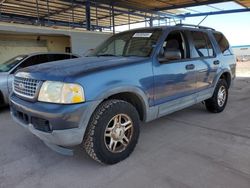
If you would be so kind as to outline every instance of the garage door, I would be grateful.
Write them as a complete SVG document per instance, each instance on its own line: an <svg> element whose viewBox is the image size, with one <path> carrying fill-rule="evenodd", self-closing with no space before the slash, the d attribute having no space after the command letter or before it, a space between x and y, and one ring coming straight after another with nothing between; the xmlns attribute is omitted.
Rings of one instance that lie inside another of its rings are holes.
<svg viewBox="0 0 250 188"><path fill-rule="evenodd" d="M1 39L0 42L0 62L3 62L15 56L22 54L27 54L35 52L48 52L47 44L46 40L37 41L37 40L6 40Z"/></svg>

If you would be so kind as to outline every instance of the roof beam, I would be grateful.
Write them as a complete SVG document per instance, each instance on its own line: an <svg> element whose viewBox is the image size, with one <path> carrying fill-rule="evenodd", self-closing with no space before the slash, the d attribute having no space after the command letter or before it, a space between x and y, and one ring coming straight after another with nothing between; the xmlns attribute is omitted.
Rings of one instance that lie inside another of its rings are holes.
<svg viewBox="0 0 250 188"><path fill-rule="evenodd" d="M138 9L140 8L132 7L127 5L123 5L119 4L116 2L115 1L113 5L117 7L129 9L136 11L142 12L145 13L153 14L158 16L171 18L182 19L182 18L173 14L170 14L156 11L152 10ZM99 0L93 1L93 0L89 2L94 6L98 6L96 7L106 10L110 10L110 7L104 6L105 5L103 4L111 6L110 1ZM121 9L114 8L114 12L118 12L126 14L130 13L131 15L135 15L135 16L151 18L151 16L145 16L144 14L133 12L133 13L123 10L119 10ZM74 4L76 4L85 5L85 1L79 0L73 0ZM62 0L60 1L66 2L70 2L70 0Z"/></svg>
<svg viewBox="0 0 250 188"><path fill-rule="evenodd" d="M68 12L66 11L71 10L78 7L82 7L78 4L76 6L75 3L72 7L72 5L69 5L69 7L58 10L50 13L40 18L47 18L52 16L57 15L61 13Z"/></svg>
<svg viewBox="0 0 250 188"><path fill-rule="evenodd" d="M193 3L188 3L180 5L170 5L165 7L154 9L156 11L161 11L174 9L185 8L196 6L206 5L211 4L217 3L228 2L228 0L209 0L205 1L197 1Z"/></svg>
<svg viewBox="0 0 250 188"><path fill-rule="evenodd" d="M98 2L104 4L110 5L111 3L115 6L119 7L133 10L142 12L156 15L163 17L175 18L182 19L177 16L173 14L162 12L157 11L149 9L144 9L132 6L126 4L126 3L127 2L123 3L120 1L116 1L108 0L110 1L104 0L95 0Z"/></svg>
<svg viewBox="0 0 250 188"><path fill-rule="evenodd" d="M31 24L35 24L37 22L37 18L35 17L19 15L6 13L2 13L1 16L1 20L15 21L19 22L23 22L27 23L30 22ZM70 26L75 27L82 28L87 26L81 22L82 23L76 22L68 22L55 20L47 19L41 19L40 17L40 23L43 23L45 25L46 22L47 24L49 20L50 25L49 26L53 25L64 26L69 26L70 23ZM98 29L99 28L105 28L110 29L110 27L104 26L91 25L93 26L93 27Z"/></svg>
<svg viewBox="0 0 250 188"><path fill-rule="evenodd" d="M224 14L237 13L250 12L250 8L246 9L245 8L243 9L227 10L220 11L210 12L197 13L193 14L183 14L179 15L182 16L186 18L187 17L195 17L202 16L217 15Z"/></svg>

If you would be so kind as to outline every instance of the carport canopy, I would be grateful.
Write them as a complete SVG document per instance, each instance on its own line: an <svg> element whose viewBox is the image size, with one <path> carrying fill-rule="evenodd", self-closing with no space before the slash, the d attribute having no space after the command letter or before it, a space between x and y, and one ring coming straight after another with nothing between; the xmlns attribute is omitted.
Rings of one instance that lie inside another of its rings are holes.
<svg viewBox="0 0 250 188"><path fill-rule="evenodd" d="M0 0L0 22L7 22L34 25L40 25L50 27L60 26L63 27L82 28L87 30L114 31L116 26L128 25L143 22L147 23L148 26L152 26L154 20L164 20L166 24L176 23L180 22L187 17L198 16L205 16L210 15L243 12L250 11L250 0L236 0L232 1L218 0L219 1L211 0L142 0L84 0L21 0ZM234 5L232 9L224 9L222 4L227 4L230 3Z"/></svg>

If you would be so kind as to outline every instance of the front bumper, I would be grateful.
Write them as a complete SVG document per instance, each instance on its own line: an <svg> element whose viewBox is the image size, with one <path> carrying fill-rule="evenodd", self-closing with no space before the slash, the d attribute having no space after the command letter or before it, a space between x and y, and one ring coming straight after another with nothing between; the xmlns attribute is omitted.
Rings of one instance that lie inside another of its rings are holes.
<svg viewBox="0 0 250 188"><path fill-rule="evenodd" d="M11 114L13 118L16 122L24 127L28 128L31 132L42 140L47 143L66 147L80 144L82 142L84 134L90 118L95 109L98 105L100 101L85 102L85 103L69 105L49 104L50 103L35 102L35 103L23 100L19 98L13 93L10 97L10 104Z"/></svg>

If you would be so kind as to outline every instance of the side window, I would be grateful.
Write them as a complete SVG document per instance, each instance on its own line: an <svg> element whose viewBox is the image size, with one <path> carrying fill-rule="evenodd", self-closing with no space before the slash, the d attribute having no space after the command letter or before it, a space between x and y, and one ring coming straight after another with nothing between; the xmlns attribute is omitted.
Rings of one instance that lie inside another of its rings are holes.
<svg viewBox="0 0 250 188"><path fill-rule="evenodd" d="M33 56L29 58L24 61L19 67L20 68L25 68L31 66L35 64L34 62L37 62L38 59L37 56Z"/></svg>
<svg viewBox="0 0 250 188"><path fill-rule="evenodd" d="M56 61L65 59L65 55L63 54L48 54L49 59L50 63L52 61Z"/></svg>
<svg viewBox="0 0 250 188"><path fill-rule="evenodd" d="M195 31L191 31L191 36L193 40L193 45L195 49L196 54L193 54L193 58L198 57L211 57L215 54L210 40L207 34L203 32Z"/></svg>
<svg viewBox="0 0 250 188"><path fill-rule="evenodd" d="M36 55L34 56L33 56L29 58L20 65L19 68L23 68L31 66L40 64L48 62L48 58L47 55Z"/></svg>
<svg viewBox="0 0 250 188"><path fill-rule="evenodd" d="M223 55L232 55L232 52L231 54L229 43L223 34L219 33L213 33L214 36L216 40Z"/></svg>
<svg viewBox="0 0 250 188"><path fill-rule="evenodd" d="M48 54L48 56L49 62L54 61L56 61L68 59L77 58L76 56L68 54Z"/></svg>
<svg viewBox="0 0 250 188"><path fill-rule="evenodd" d="M178 53L180 54L180 58L178 59L185 59L190 58L190 55L188 46L187 42L183 33L179 31L172 31L167 37L164 42L160 53L160 57L162 57L171 60L179 60L177 59L169 59L168 55L169 51L170 53L174 52L175 54Z"/></svg>
<svg viewBox="0 0 250 188"><path fill-rule="evenodd" d="M36 65L48 62L48 55L46 54L42 54L44 55L38 55L37 57L37 61L33 63L35 64L33 65Z"/></svg>

